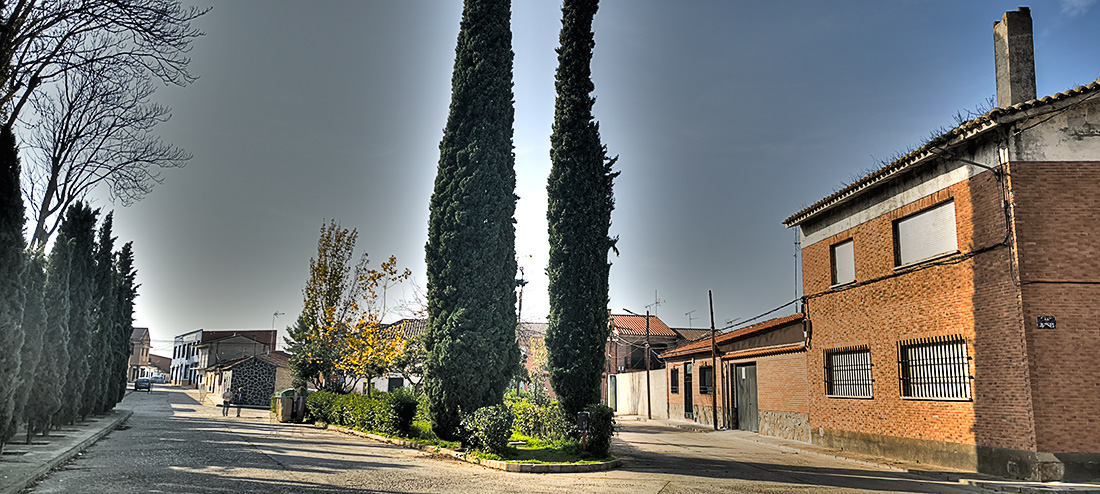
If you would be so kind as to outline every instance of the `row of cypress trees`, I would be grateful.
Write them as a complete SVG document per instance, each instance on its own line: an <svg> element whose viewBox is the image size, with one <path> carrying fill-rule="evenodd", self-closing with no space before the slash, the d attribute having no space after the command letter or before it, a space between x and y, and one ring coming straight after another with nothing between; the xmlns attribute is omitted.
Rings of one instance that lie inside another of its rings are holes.
<svg viewBox="0 0 1100 494"><path fill-rule="evenodd" d="M431 203L426 258L428 281L428 319L424 386L435 433L446 440L459 436L460 414L499 403L520 355L515 339L516 324L515 189L515 157L512 145L514 115L512 85L513 53L511 49L510 0L465 0L452 79L452 100L443 139ZM616 242L608 236L613 206L612 183L615 176L592 115L590 65L594 40L591 27L599 0L564 0L551 157L553 165L548 185L548 212L550 243L550 324L547 337L551 383L569 417L599 400L600 378L604 363L604 345L608 335L607 317L609 264L606 257Z"/></svg>
<svg viewBox="0 0 1100 494"><path fill-rule="evenodd" d="M12 439L20 427L26 427L28 443L33 433L47 434L53 428L110 410L124 396L136 289L131 242L115 252L112 234L113 214L106 215L96 235L97 211L80 202L68 207L49 255L42 248L27 250L23 234L24 208L19 190L19 161L15 140L10 128L0 128L0 448Z"/></svg>

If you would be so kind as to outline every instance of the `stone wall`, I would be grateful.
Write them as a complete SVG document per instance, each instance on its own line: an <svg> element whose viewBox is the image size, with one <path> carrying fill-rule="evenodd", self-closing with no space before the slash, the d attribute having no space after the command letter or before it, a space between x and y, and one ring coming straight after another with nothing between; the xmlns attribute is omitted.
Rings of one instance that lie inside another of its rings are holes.
<svg viewBox="0 0 1100 494"><path fill-rule="evenodd" d="M759 420L760 434L805 442L810 442L810 434L808 413L767 411L763 410L759 412Z"/></svg>

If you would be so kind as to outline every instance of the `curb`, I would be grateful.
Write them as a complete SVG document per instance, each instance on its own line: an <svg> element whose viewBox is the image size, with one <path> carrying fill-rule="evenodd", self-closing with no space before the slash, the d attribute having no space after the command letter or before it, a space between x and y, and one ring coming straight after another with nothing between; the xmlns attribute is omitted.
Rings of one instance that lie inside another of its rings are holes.
<svg viewBox="0 0 1100 494"><path fill-rule="evenodd" d="M327 429L337 432L368 438L381 442L424 451L450 456L459 460L493 469L509 472L524 473L582 473L608 470L622 466L622 459L617 459L607 462L576 464L545 464L517 463L498 460L492 460L469 457L463 452L418 443L364 432L328 424Z"/></svg>
<svg viewBox="0 0 1100 494"><path fill-rule="evenodd" d="M999 492L1029 494L1049 494L1058 492L1080 494L1100 494L1100 485L1092 484L1073 484L1061 483L1039 484L1024 482L1002 481L989 481L962 479L960 483L993 492Z"/></svg>
<svg viewBox="0 0 1100 494"><path fill-rule="evenodd" d="M115 409L121 414L102 429L48 461L35 467L23 479L14 479L13 483L0 488L0 494L16 494L20 492L33 482L41 478L60 465L68 461L106 435L114 430L127 419L131 417L133 412L129 410Z"/></svg>

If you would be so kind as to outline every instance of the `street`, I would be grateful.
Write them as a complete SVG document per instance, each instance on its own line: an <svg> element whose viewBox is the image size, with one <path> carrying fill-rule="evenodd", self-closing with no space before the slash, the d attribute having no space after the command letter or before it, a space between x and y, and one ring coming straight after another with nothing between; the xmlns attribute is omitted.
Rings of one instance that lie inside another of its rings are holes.
<svg viewBox="0 0 1100 494"><path fill-rule="evenodd" d="M151 393L131 393L121 405L135 412L127 424L107 436L24 493L128 493L149 492L378 493L613 492L620 493L735 492L977 492L969 488L817 456L791 453L738 437L741 432L697 433L643 423L626 423L615 444L615 453L624 459L624 467L606 472L578 474L522 474L497 471L448 458L300 425L290 426L273 423L267 411L244 410L241 417L222 418L220 409L198 404L195 393L178 388L155 386Z"/></svg>

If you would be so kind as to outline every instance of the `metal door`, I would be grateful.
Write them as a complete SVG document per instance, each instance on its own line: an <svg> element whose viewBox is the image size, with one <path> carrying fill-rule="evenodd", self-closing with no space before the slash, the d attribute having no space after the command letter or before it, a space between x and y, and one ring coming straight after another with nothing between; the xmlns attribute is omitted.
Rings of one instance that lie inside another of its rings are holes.
<svg viewBox="0 0 1100 494"><path fill-rule="evenodd" d="M756 364L747 364L745 365L736 365L735 370L736 390L738 429L759 432L756 368Z"/></svg>
<svg viewBox="0 0 1100 494"><path fill-rule="evenodd" d="M693 390L692 367L691 363L685 364L684 387L684 419L694 419L693 408Z"/></svg>

